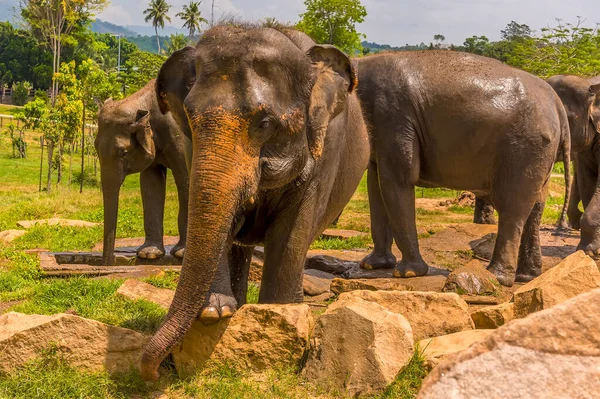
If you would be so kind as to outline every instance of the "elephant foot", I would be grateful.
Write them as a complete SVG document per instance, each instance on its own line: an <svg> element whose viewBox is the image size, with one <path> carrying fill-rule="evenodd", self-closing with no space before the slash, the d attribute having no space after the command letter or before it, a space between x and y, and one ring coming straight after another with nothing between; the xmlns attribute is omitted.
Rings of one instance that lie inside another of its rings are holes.
<svg viewBox="0 0 600 399"><path fill-rule="evenodd" d="M524 283L530 282L531 281L540 275L517 273L515 278L515 282Z"/></svg>
<svg viewBox="0 0 600 399"><path fill-rule="evenodd" d="M390 251L382 255L373 252L363 259L360 263L360 267L367 270L382 269L389 269L393 268L396 264L396 258Z"/></svg>
<svg viewBox="0 0 600 399"><path fill-rule="evenodd" d="M582 245L581 242L577 248L578 252L580 250L584 250L585 254L595 259L596 259L600 258L600 246L596 245L593 243L585 245Z"/></svg>
<svg viewBox="0 0 600 399"><path fill-rule="evenodd" d="M575 213L568 214L567 215L569 225L572 229L579 230L580 230L581 226L580 221L582 217L583 213L579 212Z"/></svg>
<svg viewBox="0 0 600 399"><path fill-rule="evenodd" d="M185 249L185 242L183 243L179 243L172 248L170 252L172 256L176 257L177 258L182 258L184 257Z"/></svg>
<svg viewBox="0 0 600 399"><path fill-rule="evenodd" d="M509 287L513 286L515 279L515 275L510 272L506 272L506 267L497 262L491 262L487 269L489 271L496 276L499 283L504 286Z"/></svg>
<svg viewBox="0 0 600 399"><path fill-rule="evenodd" d="M428 265L421 259L417 261L408 261L402 260L398 263L394 269L393 273L394 277L403 278L408 278L422 276L426 275L428 271Z"/></svg>
<svg viewBox="0 0 600 399"><path fill-rule="evenodd" d="M232 317L234 312L237 310L237 302L233 296L223 294L211 293L209 298L203 309L200 312L199 317L202 323L206 325L210 325L215 324L220 321Z"/></svg>
<svg viewBox="0 0 600 399"><path fill-rule="evenodd" d="M164 256L165 252L164 248L152 245L145 246L145 245L139 248L138 247L137 255L139 258L152 260L160 258Z"/></svg>

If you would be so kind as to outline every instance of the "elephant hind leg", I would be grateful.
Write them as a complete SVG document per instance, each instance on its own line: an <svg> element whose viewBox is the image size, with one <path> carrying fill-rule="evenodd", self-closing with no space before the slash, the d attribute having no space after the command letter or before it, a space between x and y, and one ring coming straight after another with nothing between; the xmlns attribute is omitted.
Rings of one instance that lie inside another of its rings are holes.
<svg viewBox="0 0 600 399"><path fill-rule="evenodd" d="M363 259L360 264L361 268L370 270L379 268L390 269L396 265L396 258L393 254L391 249L393 242L393 238L390 224L390 220L385 208L385 205L382 198L378 175L377 166L376 162L370 161L368 168L367 176L368 194L370 207L371 227L371 232L374 244L374 248L373 252Z"/></svg>
<svg viewBox="0 0 600 399"><path fill-rule="evenodd" d="M542 271L542 256L539 233L539 228L545 205L545 201L538 201L534 206L528 218L523 231L519 251L515 282L528 282L539 276Z"/></svg>
<svg viewBox="0 0 600 399"><path fill-rule="evenodd" d="M474 223L479 224L489 224L493 225L497 224L494 214L494 210L493 206L487 198L476 197L475 207L474 214Z"/></svg>
<svg viewBox="0 0 600 399"><path fill-rule="evenodd" d="M141 172L140 177L140 185L141 189L144 219L145 243L137 249L137 254L140 258L147 259L156 259L164 256L165 252L163 241L163 224L166 189L166 167L159 165L154 165Z"/></svg>

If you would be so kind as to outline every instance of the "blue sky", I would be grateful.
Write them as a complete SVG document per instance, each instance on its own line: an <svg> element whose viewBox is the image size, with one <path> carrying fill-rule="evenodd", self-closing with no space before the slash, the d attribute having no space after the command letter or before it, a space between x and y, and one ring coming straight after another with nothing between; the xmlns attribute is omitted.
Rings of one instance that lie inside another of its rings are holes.
<svg viewBox="0 0 600 399"><path fill-rule="evenodd" d="M529 25L536 30L556 23L555 19L559 17L566 21L573 22L580 16L587 17L586 26L594 27L596 22L600 22L600 1L596 0L424 0L417 1L397 0L361 0L368 10L368 15L364 23L359 26L359 30L367 35L367 40L395 45L402 45L408 43L430 42L436 32L445 35L447 43L461 44L470 35L486 35L492 40L498 40L501 30L512 20ZM246 19L258 19L271 16L283 21L296 21L299 15L304 9L303 0L215 0L215 14L217 18L224 14L234 14ZM99 17L110 22L122 25L144 25L142 12L146 7L148 0L112 0L111 4ZM190 0L167 0L172 6L172 25L180 27L181 23L174 15ZM0 18L3 11L16 4L18 0L0 0ZM211 0L203 0L202 9L205 17L209 17Z"/></svg>

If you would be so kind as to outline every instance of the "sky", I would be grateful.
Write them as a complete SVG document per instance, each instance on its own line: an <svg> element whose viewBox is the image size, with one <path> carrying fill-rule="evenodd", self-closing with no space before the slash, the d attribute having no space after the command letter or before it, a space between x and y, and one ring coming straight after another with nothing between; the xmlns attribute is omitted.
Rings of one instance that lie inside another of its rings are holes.
<svg viewBox="0 0 600 399"><path fill-rule="evenodd" d="M366 7L368 14L364 22L358 26L358 30L366 35L368 41L399 46L406 44L430 43L434 34L443 34L446 38L446 43L462 44L466 37L485 35L491 40L498 40L502 29L512 20L527 25L537 31L549 25L555 25L558 17L567 22L575 22L578 15L587 18L585 24L591 27L600 22L600 0L421 0L417 1L397 0L362 0L362 4ZM244 19L254 20L269 17L274 17L283 22L295 22L304 9L303 0L215 0L215 20L224 14L233 14ZM146 7L149 0L114 0L98 18L120 25L145 25L142 12ZM181 28L181 21L174 16L188 0L167 0L172 7L171 11L172 25ZM0 0L0 13L12 6L16 5L17 0ZM205 17L209 20L211 0L203 0L201 8Z"/></svg>

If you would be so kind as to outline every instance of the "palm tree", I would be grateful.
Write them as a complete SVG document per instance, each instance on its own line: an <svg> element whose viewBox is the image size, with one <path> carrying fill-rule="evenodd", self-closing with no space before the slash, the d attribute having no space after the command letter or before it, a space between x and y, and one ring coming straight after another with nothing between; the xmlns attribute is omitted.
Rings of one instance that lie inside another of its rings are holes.
<svg viewBox="0 0 600 399"><path fill-rule="evenodd" d="M161 52L160 47L160 43L158 33L157 31L158 27L164 28L165 20L171 23L171 19L167 14L171 6L164 0L150 0L148 8L142 12L145 16L145 22L149 22L151 20L154 28L157 42L158 54Z"/></svg>
<svg viewBox="0 0 600 399"><path fill-rule="evenodd" d="M168 56L172 55L174 52L186 46L188 41L187 40L183 34L171 34L168 42L167 43L166 51L165 51Z"/></svg>
<svg viewBox="0 0 600 399"><path fill-rule="evenodd" d="M209 23L206 19L201 16L201 12L200 7L201 1L198 2L190 1L189 5L183 5L183 11L176 14L177 17L184 21L183 28L187 28L189 30L189 34L188 38L191 40L194 35L196 31L200 31L201 25L203 23Z"/></svg>

